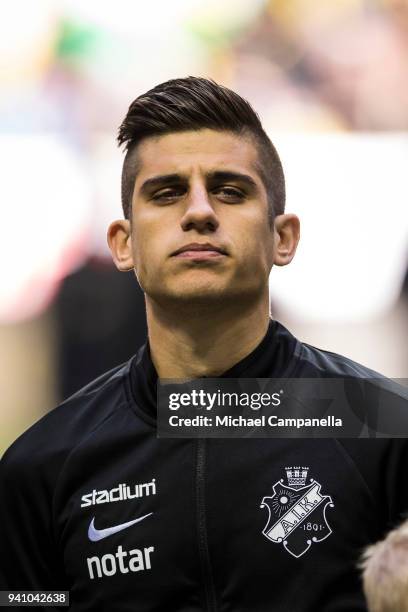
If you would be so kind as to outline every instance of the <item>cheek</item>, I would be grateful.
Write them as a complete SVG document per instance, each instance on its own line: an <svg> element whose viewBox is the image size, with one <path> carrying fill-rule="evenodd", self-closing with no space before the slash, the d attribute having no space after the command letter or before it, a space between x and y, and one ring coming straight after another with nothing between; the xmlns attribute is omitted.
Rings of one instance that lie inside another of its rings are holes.
<svg viewBox="0 0 408 612"><path fill-rule="evenodd" d="M140 256L145 254L146 248L148 244L151 239L151 232L149 227L151 224L147 218L146 220L146 215L139 212L134 217L132 238L133 244L133 249L136 255Z"/></svg>
<svg viewBox="0 0 408 612"><path fill-rule="evenodd" d="M132 250L136 268L138 275L142 276L151 275L155 276L160 272L161 266L161 258L163 251L163 237L160 228L160 224L151 220L142 219L138 219L136 227L132 239Z"/></svg>
<svg viewBox="0 0 408 612"><path fill-rule="evenodd" d="M251 262L261 264L269 264L273 259L273 231L269 230L268 220L263 219L259 220L249 219L246 223L241 224L241 226L236 232L236 247L239 257Z"/></svg>

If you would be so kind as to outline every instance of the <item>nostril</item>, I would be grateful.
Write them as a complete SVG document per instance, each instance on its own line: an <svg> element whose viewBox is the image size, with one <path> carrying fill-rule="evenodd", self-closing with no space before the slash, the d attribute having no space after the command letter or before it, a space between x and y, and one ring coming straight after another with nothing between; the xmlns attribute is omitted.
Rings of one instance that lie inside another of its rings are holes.
<svg viewBox="0 0 408 612"><path fill-rule="evenodd" d="M190 209L186 211L181 220L181 225L184 231L194 228L201 230L205 229L209 229L213 231L218 227L219 223L217 218L212 208L211 208L204 213L201 209L201 211Z"/></svg>
<svg viewBox="0 0 408 612"><path fill-rule="evenodd" d="M184 231L188 231L194 229L201 231L206 230L215 231L219 225L209 221L207 221L204 223L199 223L192 221L191 222L184 224L182 222L182 227Z"/></svg>

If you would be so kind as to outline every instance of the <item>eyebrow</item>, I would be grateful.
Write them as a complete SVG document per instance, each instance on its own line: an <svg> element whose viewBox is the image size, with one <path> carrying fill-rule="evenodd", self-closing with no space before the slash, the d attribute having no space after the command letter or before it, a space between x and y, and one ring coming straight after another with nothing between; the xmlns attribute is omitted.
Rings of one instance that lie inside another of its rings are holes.
<svg viewBox="0 0 408 612"><path fill-rule="evenodd" d="M230 181L244 183L251 189L256 189L257 185L254 179L250 176L239 172L231 171L213 171L206 174L205 177L209 182L226 182ZM140 188L140 193L146 193L153 188L159 188L168 185L184 182L188 182L188 177L185 175L174 173L172 174L160 175L152 177L144 181Z"/></svg>

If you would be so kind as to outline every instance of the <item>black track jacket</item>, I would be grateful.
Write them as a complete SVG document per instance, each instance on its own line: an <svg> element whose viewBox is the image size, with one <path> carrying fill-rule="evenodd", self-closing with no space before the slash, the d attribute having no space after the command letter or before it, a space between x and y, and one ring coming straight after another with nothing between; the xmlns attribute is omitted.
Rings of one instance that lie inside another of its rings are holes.
<svg viewBox="0 0 408 612"><path fill-rule="evenodd" d="M157 375L146 343L131 360L96 379L37 422L8 449L0 464L0 548L3 589L45 590L62 589L71 591L71 610L103 612L354 612L366 610L356 563L363 548L401 520L408 510L407 445L405 439L157 439L155 426ZM222 377L304 377L337 376L374 377L374 372L344 357L301 343L276 321L271 321L266 336L252 353L225 373ZM298 526L283 542L273 541L264 534L270 512L280 512L297 499ZM289 484L314 482L314 490L306 495ZM310 495L318 496L321 504L314 510Z"/></svg>

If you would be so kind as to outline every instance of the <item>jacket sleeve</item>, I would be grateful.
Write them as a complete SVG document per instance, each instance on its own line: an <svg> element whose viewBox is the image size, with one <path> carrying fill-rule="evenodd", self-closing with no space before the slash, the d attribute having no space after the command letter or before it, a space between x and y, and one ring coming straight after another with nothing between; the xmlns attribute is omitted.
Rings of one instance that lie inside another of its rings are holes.
<svg viewBox="0 0 408 612"><path fill-rule="evenodd" d="M5 453L0 463L0 584L2 590L56 590L64 588L64 580L53 535L52 514L52 492L44 473L44 460L41 456L41 448L27 453L21 448L25 446L18 441Z"/></svg>
<svg viewBox="0 0 408 612"><path fill-rule="evenodd" d="M386 479L386 488L385 495L387 500L388 510L388 517L389 523L387 527L390 528L397 526L404 520L408 519L408 482L407 478L408 466L408 439L395 439L391 441L391 447L388 460Z"/></svg>

